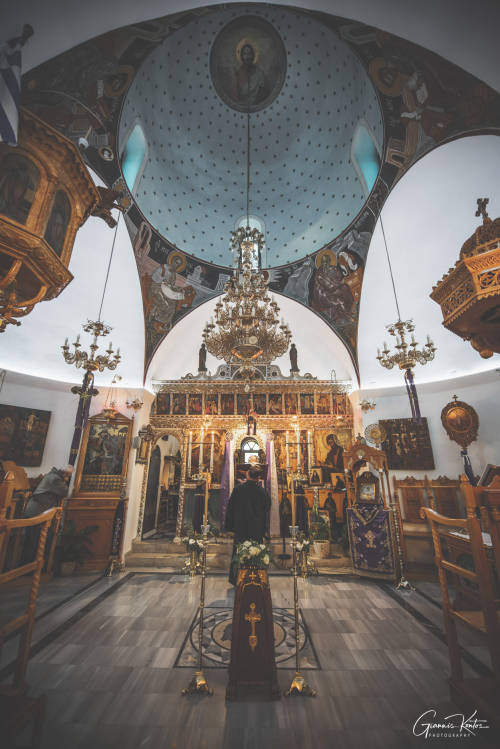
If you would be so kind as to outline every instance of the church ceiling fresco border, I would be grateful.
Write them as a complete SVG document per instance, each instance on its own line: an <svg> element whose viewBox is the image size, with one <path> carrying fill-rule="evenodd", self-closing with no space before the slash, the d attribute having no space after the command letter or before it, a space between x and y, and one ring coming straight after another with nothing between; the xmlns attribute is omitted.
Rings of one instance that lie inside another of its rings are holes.
<svg viewBox="0 0 500 749"><path fill-rule="evenodd" d="M379 213L392 187L413 163L440 144L469 134L500 133L500 95L478 79L430 51L385 32L327 14L312 13L353 49L370 77L379 98L384 124L384 151L378 177L365 204L348 228L319 250L310 253L296 262L267 270L270 289L303 304L323 319L346 345L357 368L357 325L364 268L371 238ZM142 290L146 339L145 352L145 373L157 348L174 325L194 308L221 293L232 269L203 261L180 250L153 228L130 197L122 175L116 148L119 119L125 95L141 63L156 46L185 25L217 10L215 5L120 28L78 46L24 74L22 104L76 143L82 136L90 143L82 156L108 186L109 205L119 205L125 213L125 220L132 241ZM293 8L294 13L311 13Z"/></svg>

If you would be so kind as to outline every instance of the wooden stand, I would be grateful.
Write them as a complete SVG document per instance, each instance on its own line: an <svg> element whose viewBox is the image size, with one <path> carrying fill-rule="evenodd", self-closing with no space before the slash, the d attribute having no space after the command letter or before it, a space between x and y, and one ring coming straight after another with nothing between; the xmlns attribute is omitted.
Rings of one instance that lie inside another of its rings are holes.
<svg viewBox="0 0 500 749"><path fill-rule="evenodd" d="M272 605L267 570L244 567L239 569L233 616L231 652L231 659L229 669L229 680L226 692L226 700L236 700L240 695L241 687L259 687L266 691L269 698L273 700L281 699L277 676L274 649L274 634Z"/></svg>

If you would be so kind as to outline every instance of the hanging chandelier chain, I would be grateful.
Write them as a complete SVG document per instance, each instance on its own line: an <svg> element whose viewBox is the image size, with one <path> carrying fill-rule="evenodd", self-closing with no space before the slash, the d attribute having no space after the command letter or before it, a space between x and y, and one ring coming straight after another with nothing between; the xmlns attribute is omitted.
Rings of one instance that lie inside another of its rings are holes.
<svg viewBox="0 0 500 749"><path fill-rule="evenodd" d="M114 252L117 233L121 214L119 211L114 234L111 251L107 269L103 291L99 311L98 318L98 322L100 322L104 299L107 287L110 271L112 261Z"/></svg>
<svg viewBox="0 0 500 749"><path fill-rule="evenodd" d="M249 217L250 195L250 170L251 166L250 155L251 141L250 118L250 111L247 114L247 175L246 198L246 208L247 230L249 227Z"/></svg>
<svg viewBox="0 0 500 749"><path fill-rule="evenodd" d="M394 278L388 248L385 232L381 214L380 216L380 223L383 237L388 264L391 278L396 307L398 316L398 320L401 320L400 310L396 290Z"/></svg>

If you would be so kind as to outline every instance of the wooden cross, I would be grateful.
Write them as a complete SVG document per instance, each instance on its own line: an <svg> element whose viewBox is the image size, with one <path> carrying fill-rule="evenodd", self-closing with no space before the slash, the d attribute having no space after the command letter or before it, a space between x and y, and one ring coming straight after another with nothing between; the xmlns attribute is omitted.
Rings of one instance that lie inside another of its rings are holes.
<svg viewBox="0 0 500 749"><path fill-rule="evenodd" d="M489 202L489 198L478 198L477 201L478 208L475 214L478 217L482 215L483 219L488 218L488 214L486 210L486 207Z"/></svg>
<svg viewBox="0 0 500 749"><path fill-rule="evenodd" d="M255 613L256 605L253 601L250 605L250 609L249 613L245 614L245 620L249 622L251 626L251 633L249 636L249 644L251 650L253 653L258 643L258 639L255 633L255 627L256 623L262 620L261 614Z"/></svg>

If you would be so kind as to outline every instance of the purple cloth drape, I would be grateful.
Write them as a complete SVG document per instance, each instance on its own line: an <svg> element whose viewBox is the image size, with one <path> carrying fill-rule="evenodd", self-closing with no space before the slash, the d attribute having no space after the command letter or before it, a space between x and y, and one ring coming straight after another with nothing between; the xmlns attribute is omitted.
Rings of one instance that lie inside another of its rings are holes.
<svg viewBox="0 0 500 749"><path fill-rule="evenodd" d="M220 489L221 511L221 530L225 530L225 526L227 507L230 495L230 441L226 439L224 461L221 478Z"/></svg>
<svg viewBox="0 0 500 749"><path fill-rule="evenodd" d="M266 443L266 454L267 474L265 484L265 489L269 496L271 496L271 482L271 450L272 448L271 441L268 440ZM266 523L267 533L270 534L270 509L267 514Z"/></svg>

